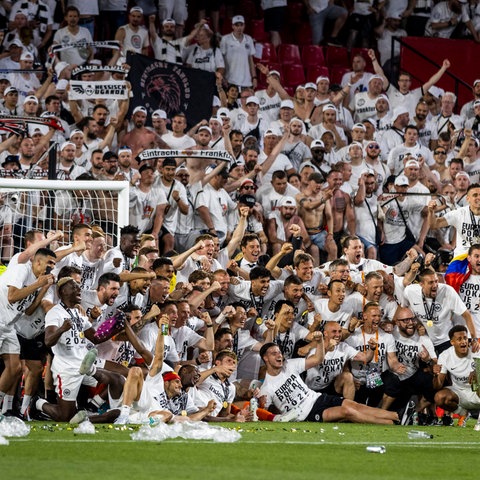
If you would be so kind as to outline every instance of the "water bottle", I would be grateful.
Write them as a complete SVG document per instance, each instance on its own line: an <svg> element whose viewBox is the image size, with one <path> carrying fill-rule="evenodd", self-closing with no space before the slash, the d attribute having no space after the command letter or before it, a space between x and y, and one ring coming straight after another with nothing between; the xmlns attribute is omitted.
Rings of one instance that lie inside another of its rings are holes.
<svg viewBox="0 0 480 480"><path fill-rule="evenodd" d="M433 437L433 435L423 431L416 430L412 430L408 432L408 438L411 439L432 439Z"/></svg>
<svg viewBox="0 0 480 480"><path fill-rule="evenodd" d="M258 408L258 399L254 397L252 397L250 401L250 411L253 415L252 421L256 422L258 421L258 417L256 412Z"/></svg>
<svg viewBox="0 0 480 480"><path fill-rule="evenodd" d="M169 335L169 325L167 324L161 324L161 334L165 336L168 335Z"/></svg>
<svg viewBox="0 0 480 480"><path fill-rule="evenodd" d="M386 447L384 446L367 446L366 449L367 452L374 453L384 454L386 451Z"/></svg>

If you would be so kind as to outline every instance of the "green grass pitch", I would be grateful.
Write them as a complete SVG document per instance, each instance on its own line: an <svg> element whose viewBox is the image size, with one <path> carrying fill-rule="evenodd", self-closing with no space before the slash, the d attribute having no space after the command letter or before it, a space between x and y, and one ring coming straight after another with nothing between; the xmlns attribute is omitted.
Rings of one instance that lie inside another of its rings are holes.
<svg viewBox="0 0 480 480"><path fill-rule="evenodd" d="M461 478L465 480L479 478L476 472L480 443L480 433L473 430L474 421L470 420L466 428L452 427L414 427L347 424L297 423L275 423L265 422L221 425L239 430L243 438L235 443L216 443L212 441L172 440L161 442L139 442L131 440L130 436L137 427L124 427L96 425L96 435L76 435L70 425L38 422L31 423L31 432L26 438L9 438L10 446L0 446L0 478L12 480L129 479L133 480L158 479L242 480L265 479L333 479L337 480L386 479L408 479L437 480ZM432 440L409 440L407 434L410 429L419 429L435 435ZM365 450L368 445L385 445L386 454L369 453Z"/></svg>

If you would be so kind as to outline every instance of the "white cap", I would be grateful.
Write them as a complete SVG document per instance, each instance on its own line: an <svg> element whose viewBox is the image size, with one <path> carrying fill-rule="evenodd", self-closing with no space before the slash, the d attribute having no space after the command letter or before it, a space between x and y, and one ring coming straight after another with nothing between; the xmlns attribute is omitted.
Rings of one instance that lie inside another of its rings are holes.
<svg viewBox="0 0 480 480"><path fill-rule="evenodd" d="M135 6L131 8L129 12L131 13L134 12L138 12L142 14L143 16L143 9L141 7Z"/></svg>
<svg viewBox="0 0 480 480"><path fill-rule="evenodd" d="M254 95L250 96L249 96L246 101L246 105L250 104L248 103L253 103L257 105L259 105L259 101L257 97Z"/></svg>
<svg viewBox="0 0 480 480"><path fill-rule="evenodd" d="M291 126L291 124L296 122L297 123L301 124L303 127L303 120L297 117L295 117L291 119L289 123Z"/></svg>
<svg viewBox="0 0 480 480"><path fill-rule="evenodd" d="M363 148L363 146L360 142L354 141L350 143L348 147L348 149L349 151L351 147L356 146L361 148L362 150Z"/></svg>
<svg viewBox="0 0 480 480"><path fill-rule="evenodd" d="M82 134L80 135L84 136L84 134L82 130L78 129L75 129L71 131L70 136L69 138L71 139L74 135L78 134Z"/></svg>
<svg viewBox="0 0 480 480"><path fill-rule="evenodd" d="M480 83L480 79L476 79L475 81L474 79L473 86L476 86L477 83Z"/></svg>
<svg viewBox="0 0 480 480"><path fill-rule="evenodd" d="M156 109L152 114L152 118L156 118L167 119L167 116L165 111L161 109Z"/></svg>
<svg viewBox="0 0 480 480"><path fill-rule="evenodd" d="M88 65L97 66L102 66L102 61L99 59L94 59L96 58L89 60Z"/></svg>
<svg viewBox="0 0 480 480"><path fill-rule="evenodd" d="M37 97L33 96L34 95L30 95L24 98L23 104L24 104L30 101L35 102L38 106L39 101L38 101Z"/></svg>
<svg viewBox="0 0 480 480"><path fill-rule="evenodd" d="M270 70L269 73L269 75L278 75L276 76L281 77L281 75L279 71L277 70Z"/></svg>
<svg viewBox="0 0 480 480"><path fill-rule="evenodd" d="M201 126L198 130L198 132L203 131L208 131L210 135L212 135L212 131L211 128L205 125Z"/></svg>
<svg viewBox="0 0 480 480"><path fill-rule="evenodd" d="M335 106L336 105L330 104L326 104L323 108L322 112L323 111L333 111L337 112L337 110Z"/></svg>
<svg viewBox="0 0 480 480"><path fill-rule="evenodd" d="M418 161L414 159L409 159L411 160L407 160L407 162L405 164L405 168L413 167L418 168L420 168L420 165Z"/></svg>
<svg viewBox="0 0 480 480"><path fill-rule="evenodd" d="M61 144L60 151L62 151L68 146L73 146L75 149L76 147L74 143L69 141L66 141Z"/></svg>
<svg viewBox="0 0 480 480"><path fill-rule="evenodd" d="M276 129L272 127L267 129L264 134L264 137L271 136L277 136L281 134L276 130Z"/></svg>
<svg viewBox="0 0 480 480"><path fill-rule="evenodd" d="M401 115L408 113L409 113L409 111L406 107L402 106L398 106L393 110L392 119L394 121Z"/></svg>
<svg viewBox="0 0 480 480"><path fill-rule="evenodd" d="M226 117L230 118L230 112L227 108L223 107L217 110L217 116L220 117Z"/></svg>
<svg viewBox="0 0 480 480"><path fill-rule="evenodd" d="M282 100L281 103L280 108L287 108L294 109L294 105L292 101L288 99L286 100Z"/></svg>
<svg viewBox="0 0 480 480"><path fill-rule="evenodd" d="M459 176L464 176L468 178L470 181L470 177L468 173L464 171L461 171L457 173L455 178Z"/></svg>
<svg viewBox="0 0 480 480"><path fill-rule="evenodd" d="M372 75L370 79L369 78L368 83L371 83L369 82L375 79L378 79L382 81L383 83L383 78L379 75Z"/></svg>
<svg viewBox="0 0 480 480"><path fill-rule="evenodd" d="M353 125L352 130L355 129L360 129L366 132L366 127L361 123L357 123Z"/></svg>
<svg viewBox="0 0 480 480"><path fill-rule="evenodd" d="M136 114L137 112L141 112L147 115L148 113L147 109L143 106L138 106L136 107L135 107L132 113L132 115Z"/></svg>
<svg viewBox="0 0 480 480"><path fill-rule="evenodd" d="M430 87L428 91L431 95L437 98L442 98L446 91L434 85Z"/></svg>
<svg viewBox="0 0 480 480"><path fill-rule="evenodd" d="M243 16L241 15L237 15L232 18L232 25L236 25L234 24L239 23L245 24L245 20Z"/></svg>
<svg viewBox="0 0 480 480"><path fill-rule="evenodd" d="M176 21L175 20L171 18L167 18L162 21L162 25L171 24L176 25Z"/></svg>
<svg viewBox="0 0 480 480"><path fill-rule="evenodd" d="M379 100L385 100L390 106L390 103L388 97L384 94L379 94L375 101L376 104Z"/></svg>
<svg viewBox="0 0 480 480"><path fill-rule="evenodd" d="M409 181L407 177L404 175L400 175L395 179L394 184L394 185L399 186L407 186L409 185Z"/></svg>
<svg viewBox="0 0 480 480"><path fill-rule="evenodd" d="M317 88L316 84L312 82L309 82L304 85L305 90L306 89L310 89L317 90Z"/></svg>
<svg viewBox="0 0 480 480"><path fill-rule="evenodd" d="M60 75L64 69L68 67L70 65L66 62L61 61L63 62L59 62L55 65L54 69L57 76L57 77L60 76Z"/></svg>
<svg viewBox="0 0 480 480"><path fill-rule="evenodd" d="M326 81L330 82L330 81L329 77L325 76L318 76L315 82L317 85L318 83L319 82L323 80L327 80Z"/></svg>
<svg viewBox="0 0 480 480"><path fill-rule="evenodd" d="M68 80L64 79L62 79L58 81L56 85L56 90L66 90L66 89L68 85Z"/></svg>
<svg viewBox="0 0 480 480"><path fill-rule="evenodd" d="M282 207L292 207L290 206L296 207L296 202L294 198L290 196L284 196L280 201L279 206Z"/></svg>
<svg viewBox="0 0 480 480"><path fill-rule="evenodd" d="M4 91L4 96L12 92L17 92L18 94L18 90L15 87L11 86L7 87Z"/></svg>
<svg viewBox="0 0 480 480"><path fill-rule="evenodd" d="M325 148L324 142L318 139L311 142L310 148L311 150L315 148Z"/></svg>
<svg viewBox="0 0 480 480"><path fill-rule="evenodd" d="M20 57L20 61L29 60L33 61L34 60L34 56L29 52L28 51L24 51L21 55Z"/></svg>

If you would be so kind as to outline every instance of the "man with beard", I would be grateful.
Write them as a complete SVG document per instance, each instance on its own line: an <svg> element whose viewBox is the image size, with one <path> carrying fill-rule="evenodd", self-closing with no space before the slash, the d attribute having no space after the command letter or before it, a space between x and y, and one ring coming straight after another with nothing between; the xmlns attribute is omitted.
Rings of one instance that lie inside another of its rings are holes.
<svg viewBox="0 0 480 480"><path fill-rule="evenodd" d="M104 167L103 170L103 174L101 178L103 180L123 180L123 175L117 176L118 168L118 155L112 151L108 151L103 154L103 163Z"/></svg>
<svg viewBox="0 0 480 480"><path fill-rule="evenodd" d="M125 180L129 181L133 185L138 177L139 173L138 171L132 167L132 150L127 146L121 146L118 150L118 173L123 175Z"/></svg>
<svg viewBox="0 0 480 480"><path fill-rule="evenodd" d="M439 284L437 274L431 268L426 268L418 273L419 283L410 285L405 288L402 306L409 307L423 324L426 329L428 335L434 344L436 353L439 354L450 347L450 342L448 333L454 323L454 315L461 316L466 324L472 338L472 347L473 351L479 351L479 345L476 330L472 316L464 303L451 285Z"/></svg>
<svg viewBox="0 0 480 480"><path fill-rule="evenodd" d="M115 34L115 40L120 42L124 56L128 52L132 52L145 55L148 55L148 49L150 45L148 33L147 29L142 25L143 19L143 8L135 6L130 9L128 17L128 24L119 27Z"/></svg>
<svg viewBox="0 0 480 480"><path fill-rule="evenodd" d="M158 224L154 224L152 233L159 241L159 245L162 245L161 252L166 253L173 249L174 245L174 235L177 228L180 215L188 215L190 207L185 188L182 183L175 179L175 174L177 166L176 162L174 158L167 157L163 160L163 164L161 169L162 173L155 187L163 191L167 201L163 223L162 225Z"/></svg>
<svg viewBox="0 0 480 480"><path fill-rule="evenodd" d="M281 201L287 197L294 197L300 192L288 182L287 173L283 170L275 170L272 175L270 183L265 182L258 190L256 193L256 197L263 208L264 217L267 218L274 211L278 209Z"/></svg>
<svg viewBox="0 0 480 480"><path fill-rule="evenodd" d="M431 365L436 363L437 357L431 339L426 335L420 336L417 331L417 320L411 309L399 307L395 316L396 327L393 331L398 359L400 363L406 367L406 371L402 373L394 373L390 368L382 376L384 383L384 394L381 404L381 408L389 410L397 399L404 405L412 395L419 395L419 400L417 406L411 401L402 419L402 424L408 424L410 420L407 415L419 414L434 401L433 376L431 371L425 371L419 361Z"/></svg>
<svg viewBox="0 0 480 480"><path fill-rule="evenodd" d="M366 143L365 148L365 155L364 160L366 165L368 169L373 170L375 173L376 186L378 195L382 194L382 187L390 173L382 160L382 151L379 143L375 140L371 140Z"/></svg>
<svg viewBox="0 0 480 480"><path fill-rule="evenodd" d="M325 158L325 146L322 140L313 140L311 144L310 143L311 156L310 160L303 165L311 165L316 171L322 175L325 181L328 173L331 169Z"/></svg>
<svg viewBox="0 0 480 480"><path fill-rule="evenodd" d="M416 106L415 111L415 115L413 118L413 124L417 127L419 136L418 140L421 145L428 148L429 147L432 133L432 127L431 122L427 120L429 111L428 106L424 100L420 100Z"/></svg>
<svg viewBox="0 0 480 480"><path fill-rule="evenodd" d="M74 180L80 175L86 172L85 168L79 166L75 164L75 150L76 148L74 142L67 141L62 144L60 148L60 160L59 165L57 169L57 180Z"/></svg>
<svg viewBox="0 0 480 480"><path fill-rule="evenodd" d="M296 171L300 169L301 164L310 159L310 150L304 142L305 138L303 134L304 125L302 120L298 118L292 118L289 123L289 130L290 132L283 146L282 153L289 159Z"/></svg>
<svg viewBox="0 0 480 480"><path fill-rule="evenodd" d="M133 124L133 129L127 133L122 135L119 140L120 144L129 146L132 150L133 157L135 157L142 151L153 147L155 142L156 136L151 130L145 127L148 113L146 108L142 106L138 106L133 109L131 120Z"/></svg>
<svg viewBox="0 0 480 480"><path fill-rule="evenodd" d="M337 249L333 238L334 226L331 208L331 205L328 200L330 195L329 191L322 191L323 179L321 174L317 173L312 173L309 178L309 183L307 188L296 196L296 201L299 206L298 213L305 225L306 229L311 241L321 250L326 252L329 260L335 259L337 255Z"/></svg>

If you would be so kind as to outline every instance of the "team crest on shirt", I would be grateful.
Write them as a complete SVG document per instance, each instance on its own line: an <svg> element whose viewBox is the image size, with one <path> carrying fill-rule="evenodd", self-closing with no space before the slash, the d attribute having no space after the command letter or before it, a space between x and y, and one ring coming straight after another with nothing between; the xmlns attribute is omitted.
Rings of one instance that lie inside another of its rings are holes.
<svg viewBox="0 0 480 480"><path fill-rule="evenodd" d="M358 107L361 107L365 104L365 100L363 99L359 99L358 102Z"/></svg>
<svg viewBox="0 0 480 480"><path fill-rule="evenodd" d="M265 98L261 98L260 100L260 104L263 105L266 103L266 99Z"/></svg>

